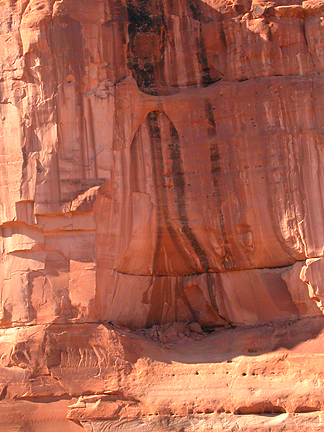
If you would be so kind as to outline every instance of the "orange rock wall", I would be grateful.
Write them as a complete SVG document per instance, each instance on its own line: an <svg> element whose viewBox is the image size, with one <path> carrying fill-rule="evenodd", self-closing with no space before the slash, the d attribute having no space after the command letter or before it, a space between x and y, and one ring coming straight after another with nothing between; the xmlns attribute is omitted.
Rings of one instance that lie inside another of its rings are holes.
<svg viewBox="0 0 324 432"><path fill-rule="evenodd" d="M323 290L320 274L324 241L323 206L323 64L322 5L316 2L240 2L184 0L142 1L2 0L1 5L1 123L0 152L1 285L1 314L3 326L56 322L77 322L105 320L134 327L177 321L197 320L204 326L214 326L225 322L248 323L321 314Z"/></svg>
<svg viewBox="0 0 324 432"><path fill-rule="evenodd" d="M323 155L324 131L324 6L320 0L252 0L0 0L0 432L106 432L116 430L128 432L218 432L321 431L324 419L324 331L324 264Z"/></svg>

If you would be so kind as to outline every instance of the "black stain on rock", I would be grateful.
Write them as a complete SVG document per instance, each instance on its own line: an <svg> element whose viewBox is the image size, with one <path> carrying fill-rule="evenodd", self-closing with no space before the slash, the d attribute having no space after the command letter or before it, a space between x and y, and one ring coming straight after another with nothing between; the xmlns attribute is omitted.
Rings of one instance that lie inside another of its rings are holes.
<svg viewBox="0 0 324 432"><path fill-rule="evenodd" d="M170 134L171 140L168 148L170 153L170 157L172 161L172 177L176 194L178 210L180 221L183 231L195 252L204 271L209 271L210 267L208 258L206 253L200 244L195 234L189 224L189 222L186 207L185 184L185 179L179 137L178 133L172 123L170 123Z"/></svg>
<svg viewBox="0 0 324 432"><path fill-rule="evenodd" d="M209 140L211 168L211 173L213 181L213 194L216 204L223 243L223 247L225 256L222 264L225 270L231 270L235 269L235 264L230 247L225 223L225 219L222 208L222 193L220 181L221 164L219 150L217 140L217 136L216 123L214 118L212 106L209 100L205 99L205 110L208 123L208 127L207 131Z"/></svg>
<svg viewBox="0 0 324 432"><path fill-rule="evenodd" d="M179 235L173 227L167 202L169 201L166 193L163 174L164 170L162 140L159 122L159 116L164 116L167 118L165 114L155 111L148 114L147 121L150 133L150 142L152 158L152 165L154 176L154 184L157 201L157 211L158 225L157 240L153 264L153 268L157 268L161 259L161 249L163 238L163 227L165 227L177 252L181 257L183 262L186 262L190 267L194 266L192 258L188 256L181 243L181 240Z"/></svg>
<svg viewBox="0 0 324 432"><path fill-rule="evenodd" d="M128 31L129 39L127 57L128 55L128 65L141 91L154 95L158 95L158 87L165 86L164 71L164 57L166 33L163 8L161 7L160 2L153 2L146 0L136 3L128 0L127 9L129 22Z"/></svg>
<svg viewBox="0 0 324 432"><path fill-rule="evenodd" d="M151 95L159 95L172 93L172 88L183 85L183 80L187 79L187 86L196 85L207 86L219 80L223 75L213 67L213 73L211 72L209 62L211 62L210 56L214 57L214 53L207 52L204 36L204 26L217 18L217 11L199 0L187 0L184 11L177 2L164 2L160 0L146 1L127 0L127 8L129 24L128 29L128 41L127 54L128 66L140 90ZM180 77L178 60L179 56L175 53L176 47L175 40L182 39L176 49L183 50L185 64L185 78L182 73ZM199 77L197 78L196 68L200 69ZM172 16L178 18L171 20ZM188 62L188 57L193 60ZM174 22L178 22L177 27Z"/></svg>

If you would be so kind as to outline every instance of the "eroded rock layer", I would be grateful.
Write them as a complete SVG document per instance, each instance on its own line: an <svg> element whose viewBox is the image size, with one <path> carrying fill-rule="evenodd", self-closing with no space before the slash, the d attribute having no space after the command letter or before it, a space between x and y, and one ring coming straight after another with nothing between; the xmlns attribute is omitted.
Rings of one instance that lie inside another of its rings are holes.
<svg viewBox="0 0 324 432"><path fill-rule="evenodd" d="M86 324L34 326L1 330L0 399L0 429L5 432L54 432L60 429L69 432L105 432L109 431L164 432L184 431L189 432L234 431L244 432L318 431L322 429L324 412L323 399L324 374L323 369L324 336L323 329L323 317L281 324L274 324L246 329L227 329L210 334L196 333L183 324L156 326L148 331L135 332L106 325Z"/></svg>

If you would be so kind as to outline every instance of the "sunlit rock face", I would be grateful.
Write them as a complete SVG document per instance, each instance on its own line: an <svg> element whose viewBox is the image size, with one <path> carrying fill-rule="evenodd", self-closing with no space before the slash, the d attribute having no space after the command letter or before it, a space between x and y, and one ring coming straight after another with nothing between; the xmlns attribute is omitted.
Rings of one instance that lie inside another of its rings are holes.
<svg viewBox="0 0 324 432"><path fill-rule="evenodd" d="M141 432L283 432L322 430L324 415L324 314L324 204L323 152L324 134L324 5L317 0L7 0L0 0L0 432L106 432L110 431Z"/></svg>
<svg viewBox="0 0 324 432"><path fill-rule="evenodd" d="M317 315L323 310L322 258L324 242L323 185L323 11L320 2L274 2L175 0L146 1L126 0L1 1L0 157L1 281L1 325L107 321L132 327L145 327L160 323L197 321L205 328L229 323L247 324Z"/></svg>

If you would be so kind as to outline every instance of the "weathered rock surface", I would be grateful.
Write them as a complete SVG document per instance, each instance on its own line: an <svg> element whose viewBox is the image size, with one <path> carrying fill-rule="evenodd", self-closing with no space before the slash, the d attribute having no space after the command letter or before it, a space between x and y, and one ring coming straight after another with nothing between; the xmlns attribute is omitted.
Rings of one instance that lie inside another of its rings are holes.
<svg viewBox="0 0 324 432"><path fill-rule="evenodd" d="M280 323L263 326L222 330L209 334L194 333L184 324L167 325L134 332L116 327L94 324L44 325L1 330L0 403L0 431L56 431L60 428L67 432L88 431L92 432L113 431L256 431L321 431L324 414L323 390L324 386L323 358L324 346L323 317L285 323Z"/></svg>
<svg viewBox="0 0 324 432"><path fill-rule="evenodd" d="M323 259L324 237L323 183L324 105L324 4L319 0L255 0L0 0L0 293L1 358L0 409L4 412L2 430L37 432L41 430L80 430L81 425L90 432L114 430L320 430L322 419L322 316L324 309ZM302 319L277 340L266 326L243 335L238 349L235 341L245 330L228 330L228 325L256 325ZM107 322L131 328L152 328L139 336L105 326ZM239 368L261 368L267 378L245 378ZM257 347L253 359L245 352L249 343L263 346L262 356ZM201 332L219 327L226 329L207 338ZM191 376L198 363L204 372ZM68 409L73 397L80 402ZM286 345L285 354L275 350Z"/></svg>
<svg viewBox="0 0 324 432"><path fill-rule="evenodd" d="M322 4L318 2L240 2L187 0L167 1L75 1L31 0L1 2L1 159L0 194L2 294L1 313L3 326L57 322L96 322L100 320L136 327L176 321L196 321L206 327L229 322L246 323L316 315L321 307L320 264L307 264L323 255L324 238L323 209L323 65ZM303 275L311 273L316 286L294 271L294 284L278 269L295 264Z"/></svg>

